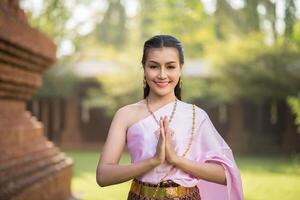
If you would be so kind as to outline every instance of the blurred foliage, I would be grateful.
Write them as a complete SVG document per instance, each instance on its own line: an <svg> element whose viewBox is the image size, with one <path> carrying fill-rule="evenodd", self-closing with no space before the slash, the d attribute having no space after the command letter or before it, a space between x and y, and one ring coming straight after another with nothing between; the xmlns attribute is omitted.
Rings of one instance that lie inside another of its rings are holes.
<svg viewBox="0 0 300 200"><path fill-rule="evenodd" d="M141 42L156 34L171 34L180 39L184 46L186 56L191 58L192 57L197 57L201 56L203 44L208 43L214 39L213 27L212 22L214 20L204 13L202 2L198 0L183 1L179 0L156 0L152 1L142 0L141 5L140 19L141 23L140 27L141 31Z"/></svg>
<svg viewBox="0 0 300 200"><path fill-rule="evenodd" d="M37 91L33 98L66 98L77 95L77 89L78 85L80 82L80 80L73 71L72 68L72 64L71 64L69 59L65 58L64 61L61 61L55 64L43 74L43 84L41 88Z"/></svg>
<svg viewBox="0 0 300 200"><path fill-rule="evenodd" d="M38 29L53 39L56 44L58 49L62 48L62 43L66 40L71 40L75 47L80 39L77 32L66 28L68 21L72 15L72 10L74 5L68 4L64 1L58 0L49 0L47 1L42 1L41 7L39 11L34 12L33 5L37 2L31 1L30 3L32 10L26 10L27 15L30 22L32 26ZM61 57L54 65L43 74L43 84L41 88L37 91L33 98L67 97L72 96L76 93L76 86L79 80L79 79L74 73L69 63L73 61L78 58L75 54L67 56ZM27 0L21 0L20 3L23 3Z"/></svg>
<svg viewBox="0 0 300 200"><path fill-rule="evenodd" d="M108 44L121 47L125 44L126 36L126 15L124 6L122 5L120 0L109 0L108 7L103 17L102 21L98 23L95 30L98 41L100 43Z"/></svg>
<svg viewBox="0 0 300 200"><path fill-rule="evenodd" d="M88 90L87 97L83 102L83 106L88 109L94 107L102 107L106 108L106 114L111 117L121 105L122 106L132 103L132 99L140 99L143 97L142 78L136 71L132 70L131 71L129 66L127 69L122 72L122 77L118 74L113 74L102 76L96 77L102 88L95 88Z"/></svg>
<svg viewBox="0 0 300 200"><path fill-rule="evenodd" d="M46 1L43 1L43 2L38 15L34 15L33 11L27 11L27 14L31 24L42 31L50 37L55 40L56 44L58 44L62 41L64 37L69 37L69 39L71 35L70 32L66 29L66 25L67 21L71 16L72 12L71 8L67 6L65 2L60 0L50 0ZM27 0L21 0L21 3L25 1ZM31 3L34 4L33 0Z"/></svg>
<svg viewBox="0 0 300 200"><path fill-rule="evenodd" d="M238 37L234 37L225 41L213 43L206 48L207 58L211 63L214 68L216 79L212 84L213 84L211 93L216 97L220 95L224 101L231 101L240 98L246 98L254 101L255 102L260 102L265 99L279 100L284 99L289 95L297 94L300 88L300 65L299 50L297 46L291 43L279 42L271 46L263 45L263 35L259 34L248 35L247 38Z"/></svg>
<svg viewBox="0 0 300 200"><path fill-rule="evenodd" d="M289 96L287 99L287 101L293 113L296 117L295 118L295 124L296 124L298 128L297 130L300 135L300 91L297 96Z"/></svg>
<svg viewBox="0 0 300 200"><path fill-rule="evenodd" d="M57 64L45 74L44 85L39 94L46 96L62 96L73 95L79 80L72 72L72 64L82 60L112 60L120 65L123 70L118 73L104 75L97 77L102 88L89 90L83 104L88 107L95 106L104 106L110 113L122 105L136 101L142 97L142 73L140 61L142 54L142 47L144 40L155 34L167 34L174 35L183 43L186 59L206 59L212 68L215 76L207 77L183 77L183 99L190 101L194 99L209 99L215 104L233 101L240 98L245 98L259 103L266 99L274 101L285 99L289 96L297 97L300 89L300 71L299 67L300 43L300 21L296 14L295 0L284 0L284 13L279 16L278 1L266 0L244 0L242 6L236 8L231 1L216 0L215 9L211 12L206 12L204 1L194 0L185 1L177 0L138 0L138 9L136 15L132 16L127 15L126 1L116 0L109 0L103 1L106 6L91 15L91 20L94 24L92 31L87 34L79 34L80 23L72 28L66 28L76 6L87 6L91 9L96 1L91 0L87 1L79 0L66 1L58 0L43 1L41 13L37 15L30 15L30 9L28 12L31 23L53 38L60 47L64 40L71 40L76 50L69 56L60 57ZM278 28L281 22L283 28L280 32Z"/></svg>

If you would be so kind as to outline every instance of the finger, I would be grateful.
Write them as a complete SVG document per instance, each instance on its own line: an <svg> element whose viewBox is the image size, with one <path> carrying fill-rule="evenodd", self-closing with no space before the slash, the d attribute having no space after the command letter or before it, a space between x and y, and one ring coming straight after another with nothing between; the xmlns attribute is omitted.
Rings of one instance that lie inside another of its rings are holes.
<svg viewBox="0 0 300 200"><path fill-rule="evenodd" d="M165 137L165 133L163 124L163 120L164 119L160 118L160 134L163 140Z"/></svg>
<svg viewBox="0 0 300 200"><path fill-rule="evenodd" d="M171 129L169 127L169 122L167 117L165 117L164 120L164 125L165 135L169 136L170 134L171 136Z"/></svg>
<svg viewBox="0 0 300 200"><path fill-rule="evenodd" d="M160 128L163 129L164 127L164 125L163 122L164 124L163 119L161 116L160 121Z"/></svg>
<svg viewBox="0 0 300 200"><path fill-rule="evenodd" d="M169 129L165 131L165 133L167 140L171 140L171 133Z"/></svg>
<svg viewBox="0 0 300 200"><path fill-rule="evenodd" d="M168 118L169 117L165 116L164 121L164 131L166 136L169 136L169 131L170 133Z"/></svg>
<svg viewBox="0 0 300 200"><path fill-rule="evenodd" d="M164 116L162 120L163 120L163 126L164 130L166 127L165 123L166 125L166 116Z"/></svg>
<svg viewBox="0 0 300 200"><path fill-rule="evenodd" d="M164 128L164 117L161 117L162 125L161 127Z"/></svg>
<svg viewBox="0 0 300 200"><path fill-rule="evenodd" d="M167 117L165 117L164 124L165 129L168 129L169 127L169 122Z"/></svg>

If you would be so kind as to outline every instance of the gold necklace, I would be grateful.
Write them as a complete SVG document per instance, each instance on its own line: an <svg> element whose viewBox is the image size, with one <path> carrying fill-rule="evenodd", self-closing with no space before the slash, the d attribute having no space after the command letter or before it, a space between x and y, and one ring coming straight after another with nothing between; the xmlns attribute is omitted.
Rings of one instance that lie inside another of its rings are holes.
<svg viewBox="0 0 300 200"><path fill-rule="evenodd" d="M190 148L192 144L193 139L195 134L195 106L193 103L193 114L192 127L192 131L190 139L188 145L183 154L182 157L185 157ZM166 177L170 175L171 171L175 168L174 167L173 165L168 172L162 177L157 185L156 189L152 197L155 198L156 195L158 191L159 186L161 186L161 184Z"/></svg>
<svg viewBox="0 0 300 200"><path fill-rule="evenodd" d="M149 111L158 125L160 127L160 124L156 117L150 108L149 103L149 101L147 97L146 99L146 103L148 111ZM175 101L172 111L172 112L169 119L169 124L170 124L175 114L176 109L177 105L177 99L176 97ZM154 132L157 137L159 137L160 132L160 128L159 129L158 129ZM169 128L171 136L175 135L174 134L174 131L173 130Z"/></svg>

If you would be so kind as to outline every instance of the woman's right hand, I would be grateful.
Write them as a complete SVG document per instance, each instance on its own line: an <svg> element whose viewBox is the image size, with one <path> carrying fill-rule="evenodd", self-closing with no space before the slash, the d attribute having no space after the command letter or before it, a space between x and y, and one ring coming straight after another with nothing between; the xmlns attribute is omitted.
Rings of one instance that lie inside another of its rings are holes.
<svg viewBox="0 0 300 200"><path fill-rule="evenodd" d="M165 138L165 134L163 122L163 120L160 116L160 122L159 120L160 124L159 135L159 139L156 150L155 160L160 164L164 163L166 159L165 145L166 141Z"/></svg>

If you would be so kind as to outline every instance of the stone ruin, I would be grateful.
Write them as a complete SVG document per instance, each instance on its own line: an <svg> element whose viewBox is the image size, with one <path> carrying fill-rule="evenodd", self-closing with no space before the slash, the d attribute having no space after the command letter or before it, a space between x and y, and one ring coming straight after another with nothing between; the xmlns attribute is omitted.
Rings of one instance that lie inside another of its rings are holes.
<svg viewBox="0 0 300 200"><path fill-rule="evenodd" d="M0 199L27 200L64 200L72 198L70 188L72 173L72 161L63 154L52 142L48 141L44 135L43 128L43 124L36 119L29 111L26 111L26 102L30 100L35 91L42 85L42 73L55 62L56 54L56 47L54 43L43 34L29 25L23 10L19 8L19 2L16 0L1 0L0 3Z"/></svg>

